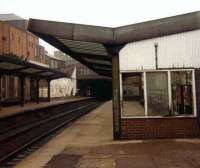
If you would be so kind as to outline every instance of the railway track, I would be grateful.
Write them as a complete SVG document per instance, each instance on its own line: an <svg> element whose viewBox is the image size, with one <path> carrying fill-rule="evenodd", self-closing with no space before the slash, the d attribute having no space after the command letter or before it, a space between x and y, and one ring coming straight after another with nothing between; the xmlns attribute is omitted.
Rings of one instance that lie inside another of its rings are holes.
<svg viewBox="0 0 200 168"><path fill-rule="evenodd" d="M99 105L103 103L92 99L84 101L78 102L69 107L62 106L52 110L52 111L56 111L55 113L51 113L50 109L49 108L48 114L52 114L48 117L44 115L44 114L37 118L37 121L33 119L31 119L29 123L23 124L19 123L16 127L16 124L14 130L9 128L6 132L5 128L0 138L0 167L11 167L15 164L13 164L13 160L17 160L19 159L15 156L19 156L20 152L24 151L25 150L32 145L41 141L44 139L46 140L50 135L50 137L57 131L64 127L76 119L83 115L99 106ZM27 154L31 153L30 151L34 151L37 147L33 149L31 147ZM24 153L23 156L25 157ZM43 112L42 110L41 113Z"/></svg>

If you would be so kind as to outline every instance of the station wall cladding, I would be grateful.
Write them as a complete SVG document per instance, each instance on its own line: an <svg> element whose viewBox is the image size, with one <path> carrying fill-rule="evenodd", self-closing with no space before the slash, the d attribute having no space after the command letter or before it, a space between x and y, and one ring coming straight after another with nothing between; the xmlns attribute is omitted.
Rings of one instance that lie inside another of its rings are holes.
<svg viewBox="0 0 200 168"><path fill-rule="evenodd" d="M36 36L28 32L15 27L10 25L7 23L0 21L0 55L11 55L16 56L20 58L25 59L34 60L36 55L38 54L37 51L38 53L39 40Z"/></svg>
<svg viewBox="0 0 200 168"><path fill-rule="evenodd" d="M112 97L112 82L111 80L101 79L95 79L90 80L78 80L77 83L78 88L80 96L88 96L95 97L99 99L106 100L110 100Z"/></svg>
<svg viewBox="0 0 200 168"><path fill-rule="evenodd" d="M39 61L35 58L40 58L39 62L45 64L45 51L44 47L40 46L38 37L37 37L31 33L23 29L14 26L2 21L0 21L0 56L10 56L18 58L22 60L31 61ZM3 74L2 77L1 87L2 97L1 96L2 105L5 106L18 104L20 99L20 80L18 76L9 75ZM25 84L25 101L30 101L31 97L30 88L30 79L26 77Z"/></svg>

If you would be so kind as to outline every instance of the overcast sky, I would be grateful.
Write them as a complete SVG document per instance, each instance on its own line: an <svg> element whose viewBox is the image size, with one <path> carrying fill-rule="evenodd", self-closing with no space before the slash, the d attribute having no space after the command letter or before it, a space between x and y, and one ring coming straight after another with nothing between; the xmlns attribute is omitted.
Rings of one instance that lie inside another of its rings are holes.
<svg viewBox="0 0 200 168"><path fill-rule="evenodd" d="M200 10L200 0L30 0L0 0L0 13L14 13L26 19L31 18L45 19L59 21L87 24L94 25L114 27L119 26L156 19L164 17L196 11ZM52 53L53 49L45 44L48 50Z"/></svg>

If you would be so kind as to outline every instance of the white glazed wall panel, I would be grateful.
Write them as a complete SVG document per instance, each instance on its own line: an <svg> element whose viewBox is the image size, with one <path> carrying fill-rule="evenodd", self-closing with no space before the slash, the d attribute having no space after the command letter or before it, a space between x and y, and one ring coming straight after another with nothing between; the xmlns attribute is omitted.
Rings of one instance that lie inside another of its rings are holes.
<svg viewBox="0 0 200 168"><path fill-rule="evenodd" d="M155 64L154 65L155 59L154 48L151 47L151 43L150 41L144 42L146 43L140 42L127 44L120 52L120 69L123 70L134 70L149 69L153 69ZM148 55L148 57L145 56Z"/></svg>
<svg viewBox="0 0 200 168"><path fill-rule="evenodd" d="M155 49L154 44L158 42L158 68L173 68L200 67L200 30L193 31L167 36L140 41L127 44L120 52L120 71L140 70L144 69L148 70L151 69L155 69Z"/></svg>

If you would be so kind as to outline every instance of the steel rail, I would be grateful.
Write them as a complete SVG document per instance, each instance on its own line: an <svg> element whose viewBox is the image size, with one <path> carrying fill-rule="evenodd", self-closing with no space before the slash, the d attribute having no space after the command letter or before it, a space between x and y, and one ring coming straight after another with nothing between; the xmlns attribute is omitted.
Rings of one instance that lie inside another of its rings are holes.
<svg viewBox="0 0 200 168"><path fill-rule="evenodd" d="M32 144L35 143L55 131L70 123L81 116L93 109L97 107L100 103L94 102L90 102L90 104L82 106L72 110L65 112L65 115L63 111L63 113L57 115L44 120L37 123L33 126L27 128L20 132L19 132L15 135L13 135L4 139L4 142L7 138L8 145L11 141L11 144L14 137L15 142L17 138L18 135L19 137L23 134L24 138L26 136L26 132L28 134L30 130L34 130L35 137L30 139L31 140L26 140L29 141L23 144L22 144L11 152L0 158L0 165L3 164L5 164L6 160L7 160L21 151ZM38 130L42 128L43 125L45 129L45 124L49 123L52 122L52 124L50 124L42 134L38 133ZM61 119L61 122L55 126L53 122L57 119ZM65 117L69 117L69 119L62 121L62 119ZM35 131L34 129L35 127Z"/></svg>

